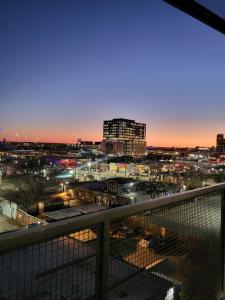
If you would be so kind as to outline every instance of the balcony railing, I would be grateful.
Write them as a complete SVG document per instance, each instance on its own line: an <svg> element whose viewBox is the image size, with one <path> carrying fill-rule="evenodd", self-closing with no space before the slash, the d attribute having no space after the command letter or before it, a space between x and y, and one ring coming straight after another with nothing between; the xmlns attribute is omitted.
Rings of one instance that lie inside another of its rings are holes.
<svg viewBox="0 0 225 300"><path fill-rule="evenodd" d="M161 300L190 299L203 300L224 299L224 213L225 183L217 185L186 192L172 196L148 201L141 204L130 205L107 210L92 214L68 219L27 230L9 233L0 236L0 299L105 299L140 299Z"/></svg>
<svg viewBox="0 0 225 300"><path fill-rule="evenodd" d="M178 0L163 0L166 2L174 6L200 21L220 32L225 35L225 2L220 0L217 1L213 0L190 0L186 1Z"/></svg>

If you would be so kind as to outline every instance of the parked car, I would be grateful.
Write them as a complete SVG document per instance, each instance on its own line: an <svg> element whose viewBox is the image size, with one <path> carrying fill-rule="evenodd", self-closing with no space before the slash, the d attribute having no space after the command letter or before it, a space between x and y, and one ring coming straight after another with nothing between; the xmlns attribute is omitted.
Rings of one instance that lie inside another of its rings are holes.
<svg viewBox="0 0 225 300"><path fill-rule="evenodd" d="M144 235L145 233L144 229L141 227L137 227L133 229L123 225L118 228L116 228L112 230L112 234L119 234L127 238L132 237L139 235Z"/></svg>
<svg viewBox="0 0 225 300"><path fill-rule="evenodd" d="M134 235L134 230L133 229L129 229L129 230L124 232L125 234L126 239L127 238L135 236Z"/></svg>
<svg viewBox="0 0 225 300"><path fill-rule="evenodd" d="M151 249L155 250L160 246L160 242L161 236L152 234L150 235L149 235L145 238L148 242L148 248Z"/></svg>
<svg viewBox="0 0 225 300"><path fill-rule="evenodd" d="M121 226L117 228L115 228L112 230L112 234L117 234L122 233L120 234L126 235L128 231L129 233L130 229L130 228L126 226Z"/></svg>
<svg viewBox="0 0 225 300"><path fill-rule="evenodd" d="M134 234L137 235L144 235L145 233L145 232L144 228L140 227L136 227L134 230Z"/></svg>
<svg viewBox="0 0 225 300"><path fill-rule="evenodd" d="M143 235L145 234L145 230L141 227L140 226L133 229L130 229L130 230L126 232L126 237L133 237L139 235Z"/></svg>
<svg viewBox="0 0 225 300"><path fill-rule="evenodd" d="M33 222L35 223L28 224L28 228L31 228L36 227L42 225L42 223L40 222Z"/></svg>
<svg viewBox="0 0 225 300"><path fill-rule="evenodd" d="M163 250L167 250L172 249L179 245L181 245L181 242L178 240L174 238L168 237L163 237L159 235L150 235L147 237L148 243L148 248L157 252Z"/></svg>

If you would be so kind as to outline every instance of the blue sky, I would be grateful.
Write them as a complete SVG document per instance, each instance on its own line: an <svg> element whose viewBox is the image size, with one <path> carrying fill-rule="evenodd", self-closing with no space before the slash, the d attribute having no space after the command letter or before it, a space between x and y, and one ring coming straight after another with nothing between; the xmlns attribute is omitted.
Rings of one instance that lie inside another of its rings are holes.
<svg viewBox="0 0 225 300"><path fill-rule="evenodd" d="M86 0L43 0L0 1L0 36L1 40L0 55L0 125L3 129L0 133L0 139L4 137L10 140L33 140L73 142L78 138L98 140L102 138L102 120L118 117L130 118L147 123L147 137L149 145L214 145L216 132L225 132L225 83L225 40L223 35L179 11L160 0L114 0L110 1Z"/></svg>

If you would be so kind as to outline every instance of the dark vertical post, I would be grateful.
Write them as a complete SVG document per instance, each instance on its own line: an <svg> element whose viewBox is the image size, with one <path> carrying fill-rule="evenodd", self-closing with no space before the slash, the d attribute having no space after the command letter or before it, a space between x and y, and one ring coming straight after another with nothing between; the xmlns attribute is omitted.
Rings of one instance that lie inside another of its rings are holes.
<svg viewBox="0 0 225 300"><path fill-rule="evenodd" d="M225 293L224 295L225 289L225 190L222 191L221 200L221 296L221 300L225 300Z"/></svg>
<svg viewBox="0 0 225 300"><path fill-rule="evenodd" d="M110 226L110 222L109 220L97 225L97 229L98 243L96 255L96 269L95 290L95 299L98 300L107 300L108 298L108 287L109 269L110 241L109 234Z"/></svg>

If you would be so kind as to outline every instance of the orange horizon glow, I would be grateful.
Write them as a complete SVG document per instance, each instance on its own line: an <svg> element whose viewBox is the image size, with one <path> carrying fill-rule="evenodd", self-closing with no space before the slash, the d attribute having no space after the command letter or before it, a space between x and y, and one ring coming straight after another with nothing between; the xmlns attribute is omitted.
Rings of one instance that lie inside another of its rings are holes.
<svg viewBox="0 0 225 300"><path fill-rule="evenodd" d="M202 122L186 121L178 120L159 122L158 123L154 122L152 126L146 120L142 120L147 124L146 139L148 146L165 147L194 147L198 146L203 147L211 147L216 145L216 134L225 132L225 128L223 128L223 124L215 122L214 124L210 123L207 124ZM62 143L75 144L80 137L84 141L102 141L103 137L103 133L102 122L95 122L89 121L89 123L78 123L74 126L68 127L64 126L59 128L57 125L53 126L48 126L46 123L46 129L42 128L33 128L19 127L16 131L13 127L1 130L0 132L0 140L6 139L7 141L24 142ZM140 122L141 118L135 118Z"/></svg>
<svg viewBox="0 0 225 300"><path fill-rule="evenodd" d="M216 145L216 134L225 132L225 100L225 79L225 44L223 36L211 28L160 1L145 1L141 4L137 1L118 1L108 0L106 5L100 1L34 1L28 1L26 6L17 1L13 5L7 0L0 11L2 25L0 29L2 34L1 44L0 117L0 140L20 142L67 143L74 144L80 138L85 141L101 141L103 137L103 121L115 118L123 118L146 124L146 144L158 147L211 147Z"/></svg>
<svg viewBox="0 0 225 300"><path fill-rule="evenodd" d="M147 139L147 146L166 147L194 147L199 146L210 147L215 146L216 142L215 143L216 137L215 135L204 139L200 139L199 136L186 135L183 139L177 134L173 136L169 136L164 134L165 135L158 135L157 137L153 136ZM5 135L1 135L1 140L5 139L10 142L27 142L60 143L73 144L77 142L78 137L74 137L63 135L59 135L57 136L53 134L52 136L41 134L33 136L27 134L26 136L22 135L16 136L12 134L7 134ZM88 135L78 136L84 141L89 141L100 142L103 138L101 134L94 136Z"/></svg>

